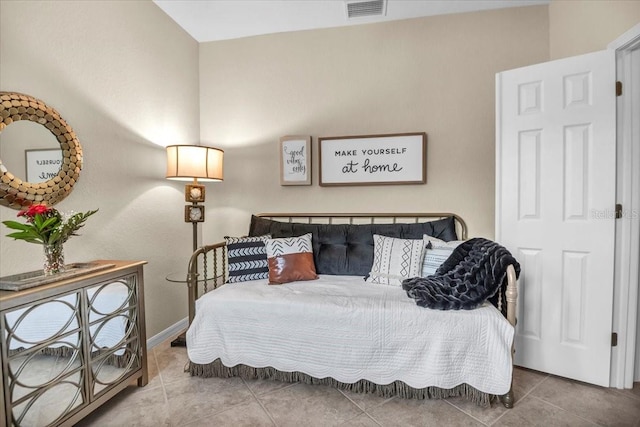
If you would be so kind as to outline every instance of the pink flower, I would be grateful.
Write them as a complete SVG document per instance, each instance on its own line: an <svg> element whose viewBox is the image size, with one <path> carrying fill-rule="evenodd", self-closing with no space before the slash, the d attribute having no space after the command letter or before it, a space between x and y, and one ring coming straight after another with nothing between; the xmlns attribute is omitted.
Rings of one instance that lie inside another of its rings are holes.
<svg viewBox="0 0 640 427"><path fill-rule="evenodd" d="M33 218L35 215L40 214L45 214L51 211L53 209L51 208L50 208L45 205L31 205L27 210L23 210L18 213L17 216L19 217L23 216L27 216L29 218Z"/></svg>

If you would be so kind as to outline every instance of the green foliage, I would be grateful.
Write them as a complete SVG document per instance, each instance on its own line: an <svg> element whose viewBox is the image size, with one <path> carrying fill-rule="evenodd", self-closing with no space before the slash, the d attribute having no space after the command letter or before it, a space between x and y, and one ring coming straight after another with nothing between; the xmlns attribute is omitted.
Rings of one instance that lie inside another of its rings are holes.
<svg viewBox="0 0 640 427"><path fill-rule="evenodd" d="M47 208L40 205L35 205L24 211L19 212L17 216L23 216L27 218L27 224L14 221L2 221L7 228L18 231L5 235L8 237L18 240L23 240L32 243L45 244L64 243L72 236L78 235L77 232L91 215L95 214L98 210L93 210L83 213L77 213L67 217L63 216L60 212L53 208Z"/></svg>

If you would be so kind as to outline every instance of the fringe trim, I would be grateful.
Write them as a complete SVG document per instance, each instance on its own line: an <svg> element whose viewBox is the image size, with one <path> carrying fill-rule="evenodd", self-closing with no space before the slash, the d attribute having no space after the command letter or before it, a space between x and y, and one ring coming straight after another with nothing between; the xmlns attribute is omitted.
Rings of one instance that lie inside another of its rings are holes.
<svg viewBox="0 0 640 427"><path fill-rule="evenodd" d="M442 399L452 397L462 397L482 407L489 407L498 396L482 392L467 384L462 384L451 389L444 389L436 387L429 387L418 389L411 387L399 380L387 385L379 385L367 380L360 380L354 383L343 383L329 377L321 379L299 372L283 372L271 367L263 368L255 368L240 364L233 367L228 367L222 364L219 358L208 364L196 364L189 361L189 371L191 376L228 378L233 377L239 377L245 379L267 379L293 383L298 382L309 384L319 384L330 385L342 390L360 393L369 393L384 397L392 397L396 396L407 399Z"/></svg>
<svg viewBox="0 0 640 427"><path fill-rule="evenodd" d="M49 348L42 348L39 353L44 355L61 357L65 358L70 357L74 354L74 349L70 347L66 347ZM105 363L118 368L126 368L132 355L126 354L120 355L113 354L107 357ZM9 350L8 355L11 356L24 352L26 349L23 347L20 348ZM104 351L100 350L91 353L91 357L97 357Z"/></svg>

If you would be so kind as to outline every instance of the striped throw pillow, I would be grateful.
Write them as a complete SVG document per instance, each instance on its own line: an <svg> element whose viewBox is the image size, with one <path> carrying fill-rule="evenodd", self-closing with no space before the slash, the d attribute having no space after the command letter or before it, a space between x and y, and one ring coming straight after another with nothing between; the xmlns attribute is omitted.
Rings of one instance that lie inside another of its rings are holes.
<svg viewBox="0 0 640 427"><path fill-rule="evenodd" d="M428 235L424 235L422 240L427 244L424 255L420 277L426 277L435 274L436 270L447 260L457 246L464 242L459 240L446 242Z"/></svg>
<svg viewBox="0 0 640 427"><path fill-rule="evenodd" d="M227 256L229 275L228 282L233 283L242 282L251 280L268 279L268 267L265 244L266 240L271 238L270 234L256 237L225 237L227 248Z"/></svg>

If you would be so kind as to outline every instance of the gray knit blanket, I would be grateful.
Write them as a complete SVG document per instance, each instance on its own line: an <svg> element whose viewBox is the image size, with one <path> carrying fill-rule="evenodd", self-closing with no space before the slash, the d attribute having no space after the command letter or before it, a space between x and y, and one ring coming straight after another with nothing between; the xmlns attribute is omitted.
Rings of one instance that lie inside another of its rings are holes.
<svg viewBox="0 0 640 427"><path fill-rule="evenodd" d="M496 295L498 290L505 282L507 266L513 264L518 277L520 272L520 265L507 249L495 242L482 238L474 238L459 245L450 256L436 271L434 275L423 277L417 277L404 280L402 286L410 298L414 298L418 306L442 310L470 310L479 306Z"/></svg>

